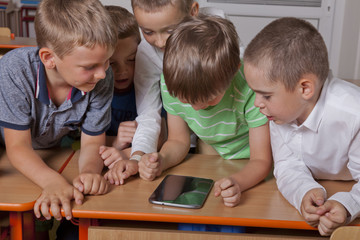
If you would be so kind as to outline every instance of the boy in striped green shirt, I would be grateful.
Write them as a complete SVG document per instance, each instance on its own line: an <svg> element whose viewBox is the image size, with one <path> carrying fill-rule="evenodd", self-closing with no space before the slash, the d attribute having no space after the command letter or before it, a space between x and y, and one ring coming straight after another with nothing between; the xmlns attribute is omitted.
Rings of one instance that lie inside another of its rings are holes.
<svg viewBox="0 0 360 240"><path fill-rule="evenodd" d="M187 19L177 27L167 41L164 59L164 74L161 80L161 89L163 104L168 114L168 139L162 147L159 153L145 154L139 163L140 175L143 179L151 180L160 175L164 170L177 164L183 160L187 154L190 146L190 129L201 139L210 145L225 159L251 158L249 162L242 170L215 182L215 196L221 196L226 206L232 207L239 204L241 193L264 179L270 170L272 162L268 124L268 120L254 105L255 93L247 86L240 60L239 41L234 25L228 20L212 16L198 16L200 17Z"/></svg>

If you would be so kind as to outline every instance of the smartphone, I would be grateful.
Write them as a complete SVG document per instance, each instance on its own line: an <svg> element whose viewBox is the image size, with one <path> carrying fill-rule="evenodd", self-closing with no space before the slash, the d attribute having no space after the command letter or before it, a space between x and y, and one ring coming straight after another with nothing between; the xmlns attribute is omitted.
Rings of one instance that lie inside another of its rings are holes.
<svg viewBox="0 0 360 240"><path fill-rule="evenodd" d="M192 208L196 209L202 207L214 183L212 179L201 178L197 177L176 175L167 175L155 190L150 197L149 200L150 203L168 206L180 207L187 208Z"/></svg>

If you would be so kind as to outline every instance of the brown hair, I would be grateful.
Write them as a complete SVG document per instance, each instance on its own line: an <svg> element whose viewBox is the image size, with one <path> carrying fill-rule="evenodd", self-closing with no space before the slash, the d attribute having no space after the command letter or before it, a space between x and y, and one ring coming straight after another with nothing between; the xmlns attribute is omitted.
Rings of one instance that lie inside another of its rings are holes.
<svg viewBox="0 0 360 240"><path fill-rule="evenodd" d="M114 23L117 28L117 34L118 39L123 39L134 36L138 42L139 44L141 40L141 38L138 25L135 18L133 14L132 14L126 9L122 7L118 6L105 6L105 7Z"/></svg>
<svg viewBox="0 0 360 240"><path fill-rule="evenodd" d="M37 43L39 47L49 47L61 58L70 52L76 47L83 46L91 48L98 44L108 48L115 48L117 40L116 29L109 15L101 3L97 0L42 0L37 10L35 18L35 27Z"/></svg>
<svg viewBox="0 0 360 240"><path fill-rule="evenodd" d="M181 11L186 14L190 13L191 7L194 1L195 0L131 0L132 7L134 10L137 6L138 7L146 12L155 12L159 10L161 8L169 5L170 4L174 6L179 6Z"/></svg>
<svg viewBox="0 0 360 240"><path fill-rule="evenodd" d="M199 15L199 17L188 17L177 27L167 41L165 50L163 71L165 80L168 90L171 95L185 99L190 103L194 103L208 101L210 96L215 96L227 89L239 67L240 61L239 39L234 26L229 20L214 16Z"/></svg>
<svg viewBox="0 0 360 240"><path fill-rule="evenodd" d="M316 75L321 85L322 85L328 76L329 68L327 49L322 37L315 27L305 20L288 17L278 19L267 25L263 30L259 32L246 48L244 55L244 63L263 70L265 77L269 80L274 82L279 81L283 84L288 91L293 91L297 83L306 74L312 74Z"/></svg>

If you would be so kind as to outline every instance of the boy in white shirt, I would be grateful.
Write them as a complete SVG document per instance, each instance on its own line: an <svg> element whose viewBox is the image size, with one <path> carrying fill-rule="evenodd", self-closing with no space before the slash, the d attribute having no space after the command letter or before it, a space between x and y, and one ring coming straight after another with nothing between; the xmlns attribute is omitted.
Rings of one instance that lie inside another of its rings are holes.
<svg viewBox="0 0 360 240"><path fill-rule="evenodd" d="M197 2L192 0L176 0L160 1L132 0L132 6L134 14L144 37L144 39L140 44L137 51L134 81L136 94L136 100L138 115L136 119L138 126L132 142L132 157L135 158L144 154L157 151L158 137L160 133L161 119L160 113L162 107L159 82L163 67L163 56L166 41L174 29L181 21L186 16L198 14L199 6ZM140 177L142 175L140 170Z"/></svg>
<svg viewBox="0 0 360 240"><path fill-rule="evenodd" d="M314 179L345 180L354 180L358 182L360 174L360 88L342 80L334 78L329 71L329 66L326 46L319 32L308 22L294 18L283 18L274 21L264 28L248 45L244 55L245 75L249 85L256 93L255 106L259 107L261 112L270 119L271 141L275 166L274 172L279 190L288 201L299 210L309 225L317 227L321 235L330 235L337 227L347 224L356 218L360 212L360 184L356 183L350 192L339 192L327 198L325 189Z"/></svg>

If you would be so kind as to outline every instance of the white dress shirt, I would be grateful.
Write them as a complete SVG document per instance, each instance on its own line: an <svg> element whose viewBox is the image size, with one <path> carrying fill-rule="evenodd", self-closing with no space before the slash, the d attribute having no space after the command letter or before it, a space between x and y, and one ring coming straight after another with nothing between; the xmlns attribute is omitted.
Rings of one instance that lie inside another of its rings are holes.
<svg viewBox="0 0 360 240"><path fill-rule="evenodd" d="M138 116L136 120L138 124L132 143L132 153L136 151L141 151L146 153L157 152L158 137L159 137L161 125L161 112L162 104L160 96L160 77L162 73L163 65L163 52L152 46L144 39L139 44L136 56L135 67L134 81L136 97L136 103Z"/></svg>
<svg viewBox="0 0 360 240"><path fill-rule="evenodd" d="M360 183L358 182L360 177L360 88L343 80L332 78L331 73L324 85L319 99L311 113L303 124L298 126L296 123L278 125L271 121L270 125L271 135L271 142L275 164L274 174L276 178L278 187L283 196L295 207L300 211L301 203L304 196L309 190L316 188L321 188L325 190L315 179L342 180L353 180L357 181L350 192L339 192L328 198L338 201L348 210L351 215L350 222L360 214Z"/></svg>

